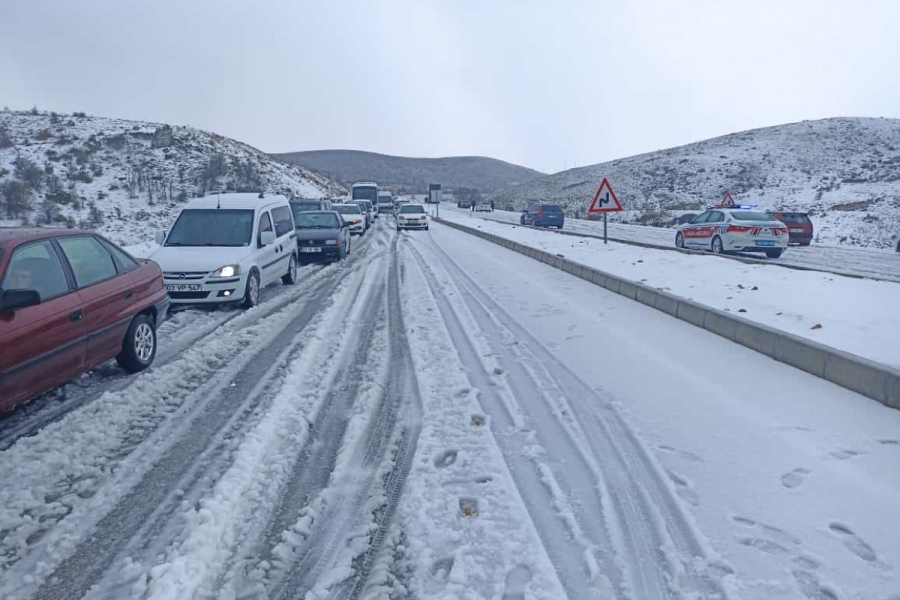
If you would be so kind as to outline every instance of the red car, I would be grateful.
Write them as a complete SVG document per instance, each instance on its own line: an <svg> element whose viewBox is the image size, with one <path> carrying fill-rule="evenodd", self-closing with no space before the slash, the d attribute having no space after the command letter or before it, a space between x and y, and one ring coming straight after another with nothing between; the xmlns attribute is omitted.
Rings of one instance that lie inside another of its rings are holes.
<svg viewBox="0 0 900 600"><path fill-rule="evenodd" d="M813 237L813 225L807 213L801 212L795 212L777 211L769 213L788 227L789 235L789 244L796 245L809 246Z"/></svg>
<svg viewBox="0 0 900 600"><path fill-rule="evenodd" d="M156 354L156 328L165 317L169 304L160 268L152 261L138 261L101 236L84 231L16 228L0 228L0 412L4 412L113 358L128 372L138 372L150 366Z"/></svg>

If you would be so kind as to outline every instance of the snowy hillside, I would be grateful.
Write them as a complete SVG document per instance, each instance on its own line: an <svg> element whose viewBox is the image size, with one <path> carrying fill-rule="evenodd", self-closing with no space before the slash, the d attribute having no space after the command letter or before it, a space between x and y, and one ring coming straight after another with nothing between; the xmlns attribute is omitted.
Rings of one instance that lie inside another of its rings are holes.
<svg viewBox="0 0 900 600"><path fill-rule="evenodd" d="M396 191L402 190L406 193L426 193L429 183L440 183L447 189L472 188L487 192L496 190L540 177L544 174L535 170L492 158L479 156L462 156L438 158L417 158L396 156L353 150L320 150L274 154L275 157L316 171L348 185L358 181L375 181Z"/></svg>
<svg viewBox="0 0 900 600"><path fill-rule="evenodd" d="M810 211L817 232L816 243L895 248L900 234L900 119L837 118L797 123L742 132L674 148L566 171L503 190L494 195L500 207L516 210L537 199L565 204L573 217L584 212L602 177L608 177L628 212L612 219L666 226L686 211L694 212L719 201L728 188L738 201L756 204L762 208Z"/></svg>
<svg viewBox="0 0 900 600"><path fill-rule="evenodd" d="M233 191L258 191L315 197L344 193L342 188L328 179L297 166L284 163L238 141L188 127L86 116L0 111L0 225L32 224L96 229L122 244L132 244L151 239L155 230L168 226L186 201L214 189Z"/></svg>

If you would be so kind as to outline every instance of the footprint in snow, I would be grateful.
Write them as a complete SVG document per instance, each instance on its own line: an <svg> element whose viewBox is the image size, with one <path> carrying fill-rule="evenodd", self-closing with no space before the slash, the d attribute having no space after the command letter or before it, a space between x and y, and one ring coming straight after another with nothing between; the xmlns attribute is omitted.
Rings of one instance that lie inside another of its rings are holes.
<svg viewBox="0 0 900 600"><path fill-rule="evenodd" d="M737 539L738 543L745 546L754 548L768 554L777 555L786 554L790 551L783 546L773 541L760 538L745 537Z"/></svg>
<svg viewBox="0 0 900 600"><path fill-rule="evenodd" d="M434 579L439 582L444 583L449 579L450 572L451 572L455 562L455 558L452 556L448 556L439 559L434 562L431 568L431 574Z"/></svg>
<svg viewBox="0 0 900 600"><path fill-rule="evenodd" d="M799 467L781 476L781 483L786 488L796 488L802 484L806 476L810 474L810 470L800 467Z"/></svg>
<svg viewBox="0 0 900 600"><path fill-rule="evenodd" d="M806 556L798 556L792 559L792 563L801 568L808 571L812 571L818 569L820 565L816 560L810 557Z"/></svg>
<svg viewBox="0 0 900 600"><path fill-rule="evenodd" d="M848 449L840 449L830 453L831 457L837 460L846 460L858 456L862 455L863 453L859 451Z"/></svg>
<svg viewBox="0 0 900 600"><path fill-rule="evenodd" d="M801 569L791 571L799 589L809 600L838 600L838 596L834 591L827 587L823 586L815 574Z"/></svg>
<svg viewBox="0 0 900 600"><path fill-rule="evenodd" d="M434 460L434 464L436 468L446 468L452 465L456 462L458 455L458 450L447 450L440 453Z"/></svg>
<svg viewBox="0 0 900 600"><path fill-rule="evenodd" d="M734 522L746 527L758 529L762 533L782 544L788 544L799 545L800 541L797 537L777 527L756 521L747 517L739 516L733 516L732 519Z"/></svg>
<svg viewBox="0 0 900 600"><path fill-rule="evenodd" d="M479 503L477 498L471 497L463 497L459 499L459 509L462 516L471 518L477 516L479 512Z"/></svg>
<svg viewBox="0 0 900 600"><path fill-rule="evenodd" d="M446 481L442 485L446 487L451 486L468 486L471 484L477 484L482 485L493 482L492 476L488 475L480 475L475 477L467 479L454 479Z"/></svg>
<svg viewBox="0 0 900 600"><path fill-rule="evenodd" d="M524 596L525 588L532 578L532 573L530 569L523 565L518 565L509 572L505 581L505 588L503 593L502 600L524 600Z"/></svg>
<svg viewBox="0 0 900 600"><path fill-rule="evenodd" d="M683 500L687 502L692 506L697 507L700 505L699 497L698 495L689 482L675 473L667 470L666 471L670 478L676 486L676 494Z"/></svg>
<svg viewBox="0 0 900 600"><path fill-rule="evenodd" d="M877 567L884 570L892 568L885 563L879 561L874 549L851 530L850 526L837 522L833 522L829 524L829 529L843 539L844 546L855 555L861 559L872 564Z"/></svg>

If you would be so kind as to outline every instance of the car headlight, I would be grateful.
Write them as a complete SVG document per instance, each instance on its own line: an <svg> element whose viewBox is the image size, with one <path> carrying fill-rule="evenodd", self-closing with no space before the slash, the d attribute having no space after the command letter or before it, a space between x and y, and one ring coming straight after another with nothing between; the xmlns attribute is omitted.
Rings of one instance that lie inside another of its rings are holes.
<svg viewBox="0 0 900 600"><path fill-rule="evenodd" d="M325 245L338 245L340 244L340 240L336 239L330 239L325 241Z"/></svg>
<svg viewBox="0 0 900 600"><path fill-rule="evenodd" d="M239 265L227 265L218 269L209 276L212 278L227 278L237 276L241 273Z"/></svg>

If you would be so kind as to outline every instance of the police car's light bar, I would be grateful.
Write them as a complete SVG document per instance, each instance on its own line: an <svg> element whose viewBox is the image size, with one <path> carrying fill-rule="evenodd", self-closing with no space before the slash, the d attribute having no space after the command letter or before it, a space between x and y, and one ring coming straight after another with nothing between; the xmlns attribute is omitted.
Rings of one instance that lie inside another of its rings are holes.
<svg viewBox="0 0 900 600"><path fill-rule="evenodd" d="M717 205L713 205L708 207L708 209L724 208L729 209L753 209L757 207L757 205L742 204L738 205L728 205L721 204Z"/></svg>

